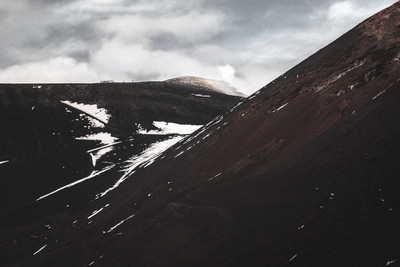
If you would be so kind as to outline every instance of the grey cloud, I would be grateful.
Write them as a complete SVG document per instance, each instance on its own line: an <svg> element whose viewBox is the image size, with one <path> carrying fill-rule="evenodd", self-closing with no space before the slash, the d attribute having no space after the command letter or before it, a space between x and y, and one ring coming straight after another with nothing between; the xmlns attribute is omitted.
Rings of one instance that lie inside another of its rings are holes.
<svg viewBox="0 0 400 267"><path fill-rule="evenodd" d="M33 0L35 1L31 1L41 6L46 5L58 5L63 4L70 3L78 1L79 0Z"/></svg>
<svg viewBox="0 0 400 267"><path fill-rule="evenodd" d="M169 33L161 33L155 36L151 37L150 38L150 42L148 47L153 50L165 50L182 49L186 49L192 46L192 44L187 42L185 42L179 39L174 35Z"/></svg>
<svg viewBox="0 0 400 267"><path fill-rule="evenodd" d="M71 23L60 23L51 25L47 28L48 32L47 37L45 41L49 44L62 44L78 40L83 44L87 44L83 49L88 49L96 44L97 40L101 39L100 33L95 29L90 21L83 21L85 22Z"/></svg>

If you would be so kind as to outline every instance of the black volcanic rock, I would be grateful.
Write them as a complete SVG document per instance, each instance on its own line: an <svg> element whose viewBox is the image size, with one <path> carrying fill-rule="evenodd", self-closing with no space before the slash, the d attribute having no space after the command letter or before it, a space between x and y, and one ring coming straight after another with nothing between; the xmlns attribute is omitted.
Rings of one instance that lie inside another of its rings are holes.
<svg viewBox="0 0 400 267"><path fill-rule="evenodd" d="M0 121L2 126L0 130L0 160L5 159L10 160L40 158L50 155L59 154L67 154L78 149L71 140L72 135L78 136L93 133L83 127L89 124L88 119L80 118L78 122L72 122L78 115L77 110L60 102L65 100L87 104L95 104L100 108L106 108L111 115L110 121L106 124L106 130L114 133L119 136L124 136L135 133L138 129L138 125L145 129L155 129L152 121L163 121L187 124L205 124L213 118L221 114L239 102L240 97L228 95L203 86L171 85L167 82L145 82L139 83L62 84L45 84L41 85L23 84L6 84L0 85ZM207 93L207 98L195 96ZM80 147L82 142L78 142Z"/></svg>
<svg viewBox="0 0 400 267"><path fill-rule="evenodd" d="M30 218L28 224L41 223L42 217L63 216L65 210L76 212L99 196L99 194L116 185L129 168L130 162L143 157L152 158L144 153L155 144L172 141L181 135L158 132L145 134L145 130L158 130L154 121L164 121L171 123L200 125L225 112L240 101L240 97L228 95L208 88L181 85L175 86L160 82L143 83L79 84L4 84L0 86L0 176L2 183L0 190L0 226L0 266L12 259L18 259L21 250L14 250L15 241L13 231L9 232L7 227L19 230L18 225L27 223L26 218ZM61 102L66 100L84 104L95 104L100 108L107 108L111 117L109 123L102 123L88 113ZM97 135L109 136L112 140L105 143L99 139L88 137ZM55 190L61 191L54 198L39 200ZM36 233L30 233L27 237L33 241L37 238L48 238Z"/></svg>
<svg viewBox="0 0 400 267"><path fill-rule="evenodd" d="M51 84L43 85L39 90L40 94L59 100L79 101L89 104L97 104L101 107L106 108L112 115L109 122L109 126L130 132L135 131L138 123L143 127L150 129L152 121L166 121L187 124L204 124L208 122L213 118L221 114L230 108L238 102L239 96L228 95L209 86L196 82L190 84L184 83L173 83L166 81L163 82L108 83L90 84ZM205 95L210 97L200 97L197 95Z"/></svg>
<svg viewBox="0 0 400 267"><path fill-rule="evenodd" d="M7 251L8 259L3 261L11 266L95 265L100 266L360 266L394 266L400 262L400 182L399 178L400 132L399 107L400 95L400 4L396 3L367 20L277 79L222 116L216 118L206 126L168 150L150 165L138 167L123 184L105 197L93 201L76 211L61 210L46 216L45 209L52 206L49 200L1 218L0 223L5 225L0 231L2 251ZM62 197L70 199L76 196L71 192L65 192ZM37 211L44 214L35 220L30 220ZM99 214L89 220L92 213L100 210ZM56 202L61 196L55 196L51 201Z"/></svg>

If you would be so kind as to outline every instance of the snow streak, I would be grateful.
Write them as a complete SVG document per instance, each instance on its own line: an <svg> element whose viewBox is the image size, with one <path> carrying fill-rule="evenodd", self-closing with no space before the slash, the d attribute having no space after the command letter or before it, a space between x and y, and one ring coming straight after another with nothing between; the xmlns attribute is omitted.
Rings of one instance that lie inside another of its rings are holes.
<svg viewBox="0 0 400 267"><path fill-rule="evenodd" d="M65 189L69 188L85 181L93 178L101 174L110 170L114 167L115 167L115 164L112 165L107 167L100 171L93 171L90 175L86 177L69 184L66 185L58 189L51 192L36 199L36 201L38 201L48 197L52 195Z"/></svg>

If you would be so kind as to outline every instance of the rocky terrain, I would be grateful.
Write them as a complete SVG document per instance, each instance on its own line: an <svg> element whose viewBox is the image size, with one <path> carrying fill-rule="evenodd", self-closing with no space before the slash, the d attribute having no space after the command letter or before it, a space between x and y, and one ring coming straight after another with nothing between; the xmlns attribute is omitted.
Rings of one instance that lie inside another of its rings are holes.
<svg viewBox="0 0 400 267"><path fill-rule="evenodd" d="M166 82L149 82L145 83L79 84L0 84L0 122L2 126L0 132L0 175L2 179L0 210L0 217L10 219L14 217L10 214L22 214L33 207L39 198L58 190L62 191L74 187L82 187L66 196L60 198L62 202L73 193L75 200L70 199L66 205L77 208L93 200L96 196L116 186L132 167L152 158L188 134L194 131L218 115L228 110L238 103L242 97L232 96L195 82L192 86L172 85ZM44 205L36 215L47 216L60 211ZM4 263L4 254L0 253L0 263ZM18 253L11 256L18 258ZM50 201L52 205L58 201ZM2 251L8 250L2 246ZM35 215L29 219L34 220Z"/></svg>
<svg viewBox="0 0 400 267"><path fill-rule="evenodd" d="M0 239L2 264L10 266L238 266L394 266L400 262L400 182L399 178L400 130L399 110L400 88L400 4L396 3L360 24L234 107L215 118L206 125L178 142L155 158L138 165L133 165L119 185L105 194L100 194L80 205L81 199L94 194L97 189L89 183L78 188L60 191L0 217ZM105 175L116 175L106 169Z"/></svg>

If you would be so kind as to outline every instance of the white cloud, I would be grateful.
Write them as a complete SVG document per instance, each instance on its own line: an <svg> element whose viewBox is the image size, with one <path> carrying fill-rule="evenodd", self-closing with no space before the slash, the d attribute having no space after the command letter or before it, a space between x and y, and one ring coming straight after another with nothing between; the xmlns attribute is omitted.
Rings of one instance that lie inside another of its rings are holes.
<svg viewBox="0 0 400 267"><path fill-rule="evenodd" d="M195 76L224 81L248 94L258 89L374 13L394 2L394 0L362 0L318 1L276 1L271 5L269 1L251 1L245 7L237 1L172 0L84 0L47 2L22 0L17 1L5 0L0 3L0 32L2 39L0 46L0 82L92 82L106 79L119 80L162 80L180 76Z"/></svg>
<svg viewBox="0 0 400 267"><path fill-rule="evenodd" d="M354 10L355 7L354 4L348 1L342 1L344 2L339 2L332 4L328 10L328 19L336 23L342 23L351 18L355 16L358 16L359 13Z"/></svg>
<svg viewBox="0 0 400 267"><path fill-rule="evenodd" d="M127 43L117 38L115 38L110 41L105 42L100 48L92 53L91 58L91 64L103 75L107 75L110 77L116 77L117 80L124 79L130 80L140 76L146 78L149 76L154 77L151 79L162 80L179 76L200 76L208 78L218 78L216 68L209 64L204 63L197 59L189 56L182 52L173 50L169 51L157 50L151 50L139 44L131 44Z"/></svg>
<svg viewBox="0 0 400 267"><path fill-rule="evenodd" d="M383 3L378 4L374 3L367 3L363 2L359 3L348 0L344 1L338 2L332 4L327 11L327 17L330 22L336 27L342 25L354 26L356 23L360 23L362 19L365 19L380 10L387 6L387 4Z"/></svg>
<svg viewBox="0 0 400 267"><path fill-rule="evenodd" d="M4 69L0 69L0 80L5 83L17 83L36 82L40 83L45 82L66 82L87 81L94 82L99 80L99 77L95 71L86 63L77 63L74 59L63 57L58 57L56 58L52 58L48 60L16 65L14 65Z"/></svg>
<svg viewBox="0 0 400 267"><path fill-rule="evenodd" d="M258 83L253 81L262 79L259 77L264 77L265 81L264 85L331 42L367 18L388 5L388 0L377 5L375 1L369 2L363 2L347 0L343 1L335 2L323 9L315 9L302 19L306 22L300 25L294 24L290 24L280 28L268 28L258 34L253 36L248 42L249 44L241 54L244 62L252 63L258 67L251 70L244 71L245 81L248 82L248 88L255 90ZM258 77L251 72L258 73Z"/></svg>
<svg viewBox="0 0 400 267"><path fill-rule="evenodd" d="M150 38L163 34L170 34L179 40L194 43L211 37L217 34L222 29L222 19L224 17L220 14L201 14L195 11L186 14L176 15L148 15L134 14L114 16L105 20L102 20L97 23L97 29L104 32L105 35L115 35L126 41L148 43Z"/></svg>
<svg viewBox="0 0 400 267"><path fill-rule="evenodd" d="M288 68L277 67L276 65L252 64L244 65L237 69L238 74L234 78L231 85L238 89L239 91L249 95L261 88L267 84L267 82L271 81L280 75L283 71Z"/></svg>
<svg viewBox="0 0 400 267"><path fill-rule="evenodd" d="M373 2L369 2L353 0L346 0L333 3L327 10L319 11L314 15L321 21L323 21L325 29L329 29L328 33L332 35L336 35L340 33L344 33L374 14L379 11L388 6L389 1L380 1L380 3Z"/></svg>
<svg viewBox="0 0 400 267"><path fill-rule="evenodd" d="M230 84L232 84L235 77L235 73L236 71L231 65L227 64L226 64L222 66L217 66L218 74L219 77L218 78L229 83Z"/></svg>

